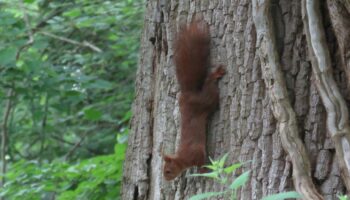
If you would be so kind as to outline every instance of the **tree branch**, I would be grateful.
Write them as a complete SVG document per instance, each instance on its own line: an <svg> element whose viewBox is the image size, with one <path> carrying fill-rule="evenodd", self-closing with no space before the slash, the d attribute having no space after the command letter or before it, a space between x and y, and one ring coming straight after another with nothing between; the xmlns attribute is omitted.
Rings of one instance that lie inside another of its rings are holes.
<svg viewBox="0 0 350 200"><path fill-rule="evenodd" d="M53 139L69 145L74 146L76 143L65 140L64 139L54 135L49 136ZM83 147L92 154L94 155L98 155L100 153L90 148L86 147Z"/></svg>
<svg viewBox="0 0 350 200"><path fill-rule="evenodd" d="M293 175L294 185L296 189L305 199L322 200L323 198L316 189L312 181L311 177L310 162L304 146L299 137L299 132L295 113L289 100L285 81L281 69L280 59L277 51L275 37L273 30L273 22L270 11L271 4L271 0L253 0L253 16L257 34L257 44L264 80L267 87L272 104L273 113L278 123L278 127L283 147L290 157L293 165Z"/></svg>
<svg viewBox="0 0 350 200"><path fill-rule="evenodd" d="M68 160L68 159L81 144L83 142L87 135L87 133L85 133L77 143L73 146L69 152L66 152L68 153L64 156L64 160Z"/></svg>
<svg viewBox="0 0 350 200"><path fill-rule="evenodd" d="M55 35L56 34L49 33L44 31L40 31L39 34L45 35L52 38L75 45L85 47L87 47L99 53L103 52L102 51L100 48L86 41L80 42L67 38Z"/></svg>
<svg viewBox="0 0 350 200"><path fill-rule="evenodd" d="M75 145L75 143L65 140L62 138L58 136L54 135L50 135L51 138L60 142L65 143L69 145Z"/></svg>
<svg viewBox="0 0 350 200"><path fill-rule="evenodd" d="M322 18L320 13L319 0L306 0L303 5L304 17L304 24L306 31L310 51L312 59L312 68L315 76L317 89L320 95L327 112L327 128L332 137L335 147L341 174L348 191L350 191L350 131L348 111L347 105L338 88L332 74L331 61L329 50L327 46L326 38L322 23Z"/></svg>

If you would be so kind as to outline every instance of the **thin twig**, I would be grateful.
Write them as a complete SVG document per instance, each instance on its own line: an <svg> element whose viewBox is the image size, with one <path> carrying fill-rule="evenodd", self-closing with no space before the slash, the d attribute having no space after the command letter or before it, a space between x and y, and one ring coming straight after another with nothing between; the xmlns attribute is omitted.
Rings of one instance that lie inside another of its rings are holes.
<svg viewBox="0 0 350 200"><path fill-rule="evenodd" d="M37 33L44 35L45 35L52 38L65 42L75 45L85 47L87 47L93 50L94 51L101 53L103 51L100 48L86 41L81 42L67 38L56 35L48 32L42 31L41 31Z"/></svg>
<svg viewBox="0 0 350 200"><path fill-rule="evenodd" d="M43 19L35 26L34 26L33 30L34 34L36 32L40 29L44 27L49 23L46 22L57 16L61 14L65 9L65 7L59 7L61 8L57 8L57 10L52 11L47 17Z"/></svg>
<svg viewBox="0 0 350 200"><path fill-rule="evenodd" d="M60 138L59 136L54 135L50 135L51 138L60 142L70 145L72 145L72 146L76 144L73 142L68 141L63 139L64 138Z"/></svg>
<svg viewBox="0 0 350 200"><path fill-rule="evenodd" d="M60 136L50 135L51 138L58 141L69 145L73 146L77 143L75 143L65 140L64 139L59 137ZM97 155L100 153L96 151L94 151L94 150L87 147L83 147L92 154Z"/></svg>
<svg viewBox="0 0 350 200"><path fill-rule="evenodd" d="M74 152L79 147L86 137L88 133L86 132L76 144L71 148L69 152L66 152L68 153L64 156L64 160L68 160L68 159Z"/></svg>

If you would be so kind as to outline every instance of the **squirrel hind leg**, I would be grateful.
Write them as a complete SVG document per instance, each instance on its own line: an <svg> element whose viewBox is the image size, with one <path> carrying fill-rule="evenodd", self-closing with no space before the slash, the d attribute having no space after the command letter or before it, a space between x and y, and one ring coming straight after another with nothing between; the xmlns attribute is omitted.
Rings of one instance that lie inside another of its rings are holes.
<svg viewBox="0 0 350 200"><path fill-rule="evenodd" d="M209 74L205 82L199 95L194 97L196 97L197 101L197 106L200 106L201 109L210 112L214 111L218 106L219 98L219 90L217 82L226 72L225 68L221 65L220 66L215 68L214 71Z"/></svg>

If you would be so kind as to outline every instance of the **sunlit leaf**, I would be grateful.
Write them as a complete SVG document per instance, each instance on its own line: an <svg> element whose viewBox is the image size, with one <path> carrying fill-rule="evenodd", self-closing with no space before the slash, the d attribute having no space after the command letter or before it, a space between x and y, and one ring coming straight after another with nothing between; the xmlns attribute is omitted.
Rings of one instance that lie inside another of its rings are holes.
<svg viewBox="0 0 350 200"><path fill-rule="evenodd" d="M219 179L219 173L216 171L212 171L214 172L207 173L195 174L191 174L187 176L189 177L206 177L210 178Z"/></svg>
<svg viewBox="0 0 350 200"><path fill-rule="evenodd" d="M216 170L217 168L217 166L209 165L204 165L203 167L213 170Z"/></svg>
<svg viewBox="0 0 350 200"><path fill-rule="evenodd" d="M349 200L347 196L348 195L341 195L343 196L338 196L339 200Z"/></svg>
<svg viewBox="0 0 350 200"><path fill-rule="evenodd" d="M74 9L72 9L64 13L63 16L66 16L74 18L80 16L81 14L81 10L78 8Z"/></svg>
<svg viewBox="0 0 350 200"><path fill-rule="evenodd" d="M248 172L245 172L235 179L232 183L229 188L235 190L242 186L248 181L249 177L250 171L246 171Z"/></svg>
<svg viewBox="0 0 350 200"><path fill-rule="evenodd" d="M228 156L228 153L227 153L219 160L218 164L220 168L221 166L221 169L224 165Z"/></svg>
<svg viewBox="0 0 350 200"><path fill-rule="evenodd" d="M126 150L126 146L127 148L126 144L116 144L115 147L115 153L118 157L119 160L125 159L124 158Z"/></svg>
<svg viewBox="0 0 350 200"><path fill-rule="evenodd" d="M199 194L197 195L193 196L188 200L199 200L208 198L221 195L225 193L226 192L208 192L206 193Z"/></svg>
<svg viewBox="0 0 350 200"><path fill-rule="evenodd" d="M131 110L127 112L124 116L120 123L123 123L127 121L131 118L132 114Z"/></svg>
<svg viewBox="0 0 350 200"><path fill-rule="evenodd" d="M227 174L229 174L233 172L237 169L241 167L242 165L242 163L236 163L238 164L234 164L225 168L224 167L224 172Z"/></svg>

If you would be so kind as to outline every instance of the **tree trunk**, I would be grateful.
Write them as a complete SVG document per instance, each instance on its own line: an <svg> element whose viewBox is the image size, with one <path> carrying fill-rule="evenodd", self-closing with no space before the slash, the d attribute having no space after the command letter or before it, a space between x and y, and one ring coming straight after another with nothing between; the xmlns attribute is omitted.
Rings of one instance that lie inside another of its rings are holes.
<svg viewBox="0 0 350 200"><path fill-rule="evenodd" d="M129 200L187 199L195 194L211 191L223 191L222 186L209 179L203 178L188 178L186 175L196 172L195 168L188 170L180 177L170 182L164 180L162 174L162 152L173 153L178 145L180 133L178 98L179 93L173 60L174 51L173 42L179 27L190 22L196 16L200 15L209 24L211 37L212 63L226 65L227 73L220 82L220 108L210 120L208 135L208 153L211 158L217 159L229 152L228 163L253 161L243 167L241 171L251 170L251 177L247 184L238 191L238 200L260 199L267 195L295 189L307 199L337 199L337 195L346 193L349 189L350 156L348 110L350 99L350 91L347 86L350 75L350 53L349 30L350 5L347 0L330 0L326 1L312 0L299 1L279 0L203 0L199 1L175 0L163 1L147 0L144 28L141 43L140 59L136 83L136 92L127 153L124 168L122 199ZM322 49L325 56L318 57L318 49ZM321 19L321 23L313 23L315 19ZM319 15L312 15L315 9ZM326 57L326 62L322 62L322 57ZM322 40L316 40L319 34Z"/></svg>

